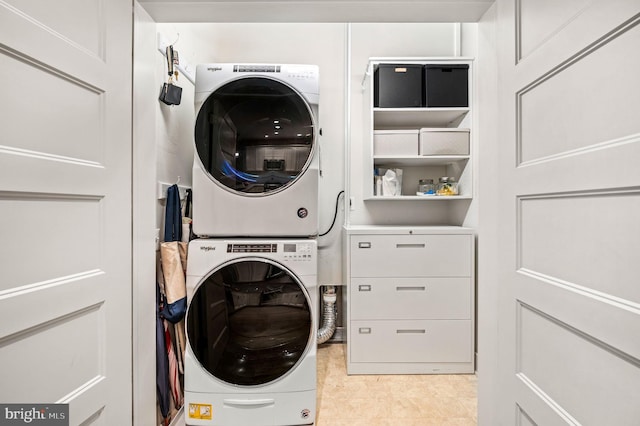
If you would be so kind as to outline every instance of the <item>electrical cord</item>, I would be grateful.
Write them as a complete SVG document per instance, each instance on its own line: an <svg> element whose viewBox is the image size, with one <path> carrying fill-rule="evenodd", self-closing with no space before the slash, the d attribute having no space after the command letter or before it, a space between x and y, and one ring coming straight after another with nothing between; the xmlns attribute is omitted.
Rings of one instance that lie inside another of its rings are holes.
<svg viewBox="0 0 640 426"><path fill-rule="evenodd" d="M345 190L341 190L338 194L336 198L335 206L335 210L333 220L330 227L326 232L319 234L319 238L320 237L327 235L333 228L335 224L337 218L338 208L340 196L344 194Z"/></svg>

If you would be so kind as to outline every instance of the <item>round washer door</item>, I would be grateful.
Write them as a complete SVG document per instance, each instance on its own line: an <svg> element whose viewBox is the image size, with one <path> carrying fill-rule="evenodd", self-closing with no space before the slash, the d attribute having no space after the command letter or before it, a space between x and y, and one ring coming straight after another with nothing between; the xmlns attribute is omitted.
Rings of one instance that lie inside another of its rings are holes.
<svg viewBox="0 0 640 426"><path fill-rule="evenodd" d="M252 386L265 384L281 378L294 368L304 355L311 342L313 322L309 299L303 286L291 272L270 261L259 259L248 259L231 262L212 272L196 289L189 304L186 323L189 346L198 362L214 377L232 385Z"/></svg>
<svg viewBox="0 0 640 426"><path fill-rule="evenodd" d="M314 118L309 105L295 89L279 81L264 77L247 77L235 80L223 85L212 93L201 106L195 125L195 147L202 165L211 178L226 189L244 195L263 195L277 192L292 184L306 169L312 156L315 139Z"/></svg>

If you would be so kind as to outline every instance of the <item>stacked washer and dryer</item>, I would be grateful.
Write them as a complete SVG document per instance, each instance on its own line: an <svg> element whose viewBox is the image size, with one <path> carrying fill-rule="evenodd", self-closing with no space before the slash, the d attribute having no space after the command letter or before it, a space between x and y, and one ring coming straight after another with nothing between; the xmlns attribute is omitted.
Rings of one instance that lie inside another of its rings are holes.
<svg viewBox="0 0 640 426"><path fill-rule="evenodd" d="M184 366L185 416L186 425L265 426L314 424L316 411L316 360L317 298L318 171L317 122L319 92L318 67L310 65L206 64L197 66L195 97L196 114L193 177L193 230L200 238L190 241L187 271L187 309L186 322L187 345Z"/></svg>

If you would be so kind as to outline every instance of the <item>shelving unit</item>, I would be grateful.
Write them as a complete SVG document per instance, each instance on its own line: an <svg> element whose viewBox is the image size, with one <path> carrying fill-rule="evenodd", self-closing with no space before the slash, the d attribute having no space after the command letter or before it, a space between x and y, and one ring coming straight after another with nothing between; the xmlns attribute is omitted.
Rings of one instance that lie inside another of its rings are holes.
<svg viewBox="0 0 640 426"><path fill-rule="evenodd" d="M474 372L475 294L475 237L473 229L461 226L473 199L473 142L471 85L472 59L458 58L370 58L363 83L364 99L364 136L361 147L363 163L361 179L363 187L363 198L371 215L369 224L350 224L345 227L344 244L345 261L343 269L347 291L344 298L347 339L347 374L454 374ZM386 108L373 105L407 105L406 98L418 104L413 87L418 85L414 66L407 66L407 75L398 76L393 73L404 72L405 64L431 65L468 66L466 94L457 85L452 92L444 91L445 101L441 103L422 101L423 105L459 104L465 107L426 107ZM402 168L402 195L384 196L374 194L374 171L386 168ZM433 179L435 184L443 176L455 177L459 184L459 196L416 195L419 179ZM386 77L395 82L375 96L374 71L380 64L394 64L385 67ZM403 216L409 210L423 213L410 227ZM469 98L465 101L451 94L456 91ZM420 155L439 152L460 153L443 155ZM420 143L420 128L427 138ZM464 145L468 134L468 147Z"/></svg>
<svg viewBox="0 0 640 426"><path fill-rule="evenodd" d="M460 65L469 65L468 89L469 101L468 105L472 105L471 100L472 62L471 58L370 58L367 67L367 76L363 82L368 111L365 115L366 140L364 146L365 167L363 176L365 201L383 200L388 201L442 201L469 200L473 198L472 164L470 155L418 155L417 150L415 155L377 155L374 151L374 130L400 130L430 128L469 128L472 135L470 107L430 107L386 108L374 107L374 90L373 77L375 68L381 64ZM402 196L383 196L374 194L374 170L402 167L403 171ZM454 196L427 196L415 195L418 182L422 178L433 179L436 184L441 176L454 176L459 184L460 195Z"/></svg>

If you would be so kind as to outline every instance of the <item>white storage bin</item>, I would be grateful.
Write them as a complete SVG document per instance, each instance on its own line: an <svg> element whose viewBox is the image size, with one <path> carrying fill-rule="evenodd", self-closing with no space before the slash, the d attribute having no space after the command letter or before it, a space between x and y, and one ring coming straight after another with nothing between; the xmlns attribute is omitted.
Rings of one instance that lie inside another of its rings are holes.
<svg viewBox="0 0 640 426"><path fill-rule="evenodd" d="M418 155L418 151L419 129L411 129L409 130L374 130L374 156L414 156Z"/></svg>
<svg viewBox="0 0 640 426"><path fill-rule="evenodd" d="M425 156L432 155L469 155L469 129L463 128L422 128L419 132L419 155Z"/></svg>

